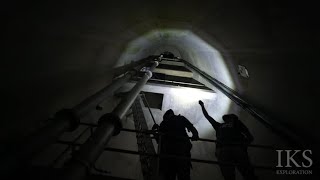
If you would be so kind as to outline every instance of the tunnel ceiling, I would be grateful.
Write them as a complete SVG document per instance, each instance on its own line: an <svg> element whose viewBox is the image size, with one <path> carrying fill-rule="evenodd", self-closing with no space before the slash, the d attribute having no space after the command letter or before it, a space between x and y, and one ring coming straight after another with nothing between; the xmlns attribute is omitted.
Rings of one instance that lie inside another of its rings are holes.
<svg viewBox="0 0 320 180"><path fill-rule="evenodd" d="M141 59L149 55L158 55L163 52L168 51L172 52L176 56L188 61L222 82L232 88L233 88L233 83L228 69L225 64L224 60L218 50L217 50L195 34L190 31L186 30L172 29L161 29L157 30L153 30L138 38L128 43L128 44L125 50L122 54L116 66L122 66L131 62L132 61Z"/></svg>

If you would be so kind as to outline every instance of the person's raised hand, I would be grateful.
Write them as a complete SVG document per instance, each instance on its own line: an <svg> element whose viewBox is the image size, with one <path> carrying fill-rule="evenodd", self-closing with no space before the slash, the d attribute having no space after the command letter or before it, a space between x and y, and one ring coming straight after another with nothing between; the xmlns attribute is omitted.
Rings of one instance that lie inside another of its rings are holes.
<svg viewBox="0 0 320 180"><path fill-rule="evenodd" d="M199 140L199 135L198 134L194 134L191 138L191 141L195 141Z"/></svg>
<svg viewBox="0 0 320 180"><path fill-rule="evenodd" d="M205 104L200 100L199 99L199 104L202 106Z"/></svg>
<svg viewBox="0 0 320 180"><path fill-rule="evenodd" d="M154 124L152 127L152 130L158 130L159 129L159 125L158 124Z"/></svg>

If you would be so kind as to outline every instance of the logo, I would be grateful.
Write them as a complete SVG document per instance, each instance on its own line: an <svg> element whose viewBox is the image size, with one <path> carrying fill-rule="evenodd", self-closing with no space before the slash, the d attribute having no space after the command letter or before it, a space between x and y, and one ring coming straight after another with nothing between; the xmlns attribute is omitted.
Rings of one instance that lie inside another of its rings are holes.
<svg viewBox="0 0 320 180"><path fill-rule="evenodd" d="M276 168L278 168L276 171L277 174L283 174L294 175L298 174L305 175L311 175L313 171L309 168L313 166L313 161L311 158L312 154L312 150L277 150L278 160Z"/></svg>

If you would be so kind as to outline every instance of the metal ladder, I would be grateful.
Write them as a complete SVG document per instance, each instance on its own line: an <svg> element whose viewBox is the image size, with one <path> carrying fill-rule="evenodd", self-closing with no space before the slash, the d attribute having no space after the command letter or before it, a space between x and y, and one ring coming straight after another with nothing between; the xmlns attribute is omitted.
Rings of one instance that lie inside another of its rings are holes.
<svg viewBox="0 0 320 180"><path fill-rule="evenodd" d="M142 172L143 174L144 180L151 180L156 179L158 162L156 157L141 155L140 154L140 159ZM135 100L132 106L132 109L134 120L135 129L139 131L144 131L148 130L146 119L143 112L142 105L141 106L142 101L140 96L138 96ZM150 134L146 133L141 133L137 132L136 134L138 147L138 152L141 153L156 154L155 148L154 148Z"/></svg>

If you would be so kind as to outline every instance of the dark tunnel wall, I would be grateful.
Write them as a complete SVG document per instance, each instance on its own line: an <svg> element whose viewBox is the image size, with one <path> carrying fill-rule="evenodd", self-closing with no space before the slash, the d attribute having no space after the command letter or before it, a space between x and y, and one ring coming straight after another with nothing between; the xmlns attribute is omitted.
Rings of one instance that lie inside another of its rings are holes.
<svg viewBox="0 0 320 180"><path fill-rule="evenodd" d="M317 111L318 83L316 54L319 47L318 27L311 11L306 14L303 6L299 6L277 3L255 3L251 1L236 2L214 1L186 1L164 2L142 1L138 3L133 1L102 2L69 2L59 3L52 1L38 4L12 2L8 5L3 7L6 14L5 59L2 67L4 110L5 115L1 122L1 141L14 141L36 129L47 119L58 110L64 107L71 107L110 82L113 72L112 68L126 47L128 42L153 29L160 28L183 28L203 32L198 35L212 45L216 43L223 47L227 65L231 68L235 68L239 64L246 66L249 71L250 76L249 80L238 77L236 70L230 69L239 92L247 99L270 116L280 121L301 135L307 137L320 138L317 129L318 121L315 115Z"/></svg>

